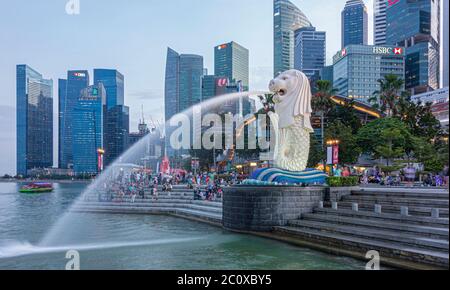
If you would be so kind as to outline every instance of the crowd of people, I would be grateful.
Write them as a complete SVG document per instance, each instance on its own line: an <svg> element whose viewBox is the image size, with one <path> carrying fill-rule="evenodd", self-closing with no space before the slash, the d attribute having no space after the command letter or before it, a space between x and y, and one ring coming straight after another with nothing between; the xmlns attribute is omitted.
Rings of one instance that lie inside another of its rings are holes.
<svg viewBox="0 0 450 290"><path fill-rule="evenodd" d="M437 174L431 173L423 174L419 174L415 168L410 166L406 166L406 167L397 171L389 173L383 172L379 167L375 166L375 167L367 169L360 175L360 183L364 185L371 184L375 184L387 186L417 185L426 186L438 186L436 187L448 186L448 168L446 168L441 172ZM341 176L345 176L343 173Z"/></svg>
<svg viewBox="0 0 450 290"><path fill-rule="evenodd" d="M136 198L158 200L158 191L167 192L172 192L175 185L184 185L189 189L193 190L193 195L195 200L203 200L212 201L222 198L223 192L223 187L238 184L243 180L242 176L236 172L231 173L227 179L218 177L215 173L209 172L203 172L198 174L194 174L190 172L181 172L170 174L152 174L142 169L134 169L128 172L121 170L118 172L109 174L102 183L102 188L97 188L98 198L99 201L128 202L134 203Z"/></svg>
<svg viewBox="0 0 450 290"><path fill-rule="evenodd" d="M241 174L234 172L224 175L218 175L212 172L203 172L196 174L189 172L181 171L171 174L153 174L143 169L134 169L127 172L121 170L117 173L105 177L102 188L97 189L99 201L115 201L119 202L128 201L134 203L137 197L141 199L149 199L158 200L158 191L166 192L170 193L175 185L182 185L193 191L194 200L205 200L210 201L221 199L223 195L223 187L234 185L241 183L246 177ZM384 172L377 166L366 169L362 172L356 170L355 168L347 166L335 166L331 174L338 177L359 176L359 180L362 185L373 184L388 186L415 185L430 186L448 186L448 167L438 174L428 174L418 177L417 170L409 166L395 172L388 174Z"/></svg>

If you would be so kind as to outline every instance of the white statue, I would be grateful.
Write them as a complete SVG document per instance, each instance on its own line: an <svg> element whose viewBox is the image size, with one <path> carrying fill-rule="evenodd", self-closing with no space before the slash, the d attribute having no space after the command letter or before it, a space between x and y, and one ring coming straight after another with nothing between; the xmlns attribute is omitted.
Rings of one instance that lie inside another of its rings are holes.
<svg viewBox="0 0 450 290"><path fill-rule="evenodd" d="M306 169L309 155L310 141L310 135L313 131L310 121L312 111L311 104L311 91L309 81L305 74L297 70L289 70L282 73L270 82L269 88L274 94L273 101L275 104L275 114L269 114L276 133L276 145L274 151L274 165L279 168L290 171L302 171Z"/></svg>

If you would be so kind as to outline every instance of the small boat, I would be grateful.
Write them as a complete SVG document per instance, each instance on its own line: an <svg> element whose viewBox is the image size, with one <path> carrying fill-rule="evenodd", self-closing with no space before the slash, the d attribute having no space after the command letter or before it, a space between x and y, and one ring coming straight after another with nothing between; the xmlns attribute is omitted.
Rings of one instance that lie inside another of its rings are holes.
<svg viewBox="0 0 450 290"><path fill-rule="evenodd" d="M53 191L53 185L50 183L30 183L30 184L23 186L20 188L19 192L24 193L38 193L49 192Z"/></svg>

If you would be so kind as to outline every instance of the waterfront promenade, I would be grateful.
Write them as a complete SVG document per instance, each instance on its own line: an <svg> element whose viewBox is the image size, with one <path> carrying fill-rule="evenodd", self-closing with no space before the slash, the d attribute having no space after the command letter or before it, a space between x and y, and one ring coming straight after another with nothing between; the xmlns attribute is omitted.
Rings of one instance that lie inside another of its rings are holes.
<svg viewBox="0 0 450 290"><path fill-rule="evenodd" d="M317 205L311 213L307 213L289 221L286 225L274 228L268 232L246 232L253 234L331 253L366 260L365 254L371 250L379 251L383 265L407 269L435 269L448 268L449 225L448 214L449 197L447 189L430 188L382 187L364 187L359 190L353 190L351 194L327 199ZM172 192L159 192L157 201L148 190L144 198L116 197L109 202L99 201L99 197L94 194L87 196L71 210L75 211L136 214L165 214L207 223L222 227L222 200L218 199L214 201L194 200L194 192L183 185L174 187Z"/></svg>

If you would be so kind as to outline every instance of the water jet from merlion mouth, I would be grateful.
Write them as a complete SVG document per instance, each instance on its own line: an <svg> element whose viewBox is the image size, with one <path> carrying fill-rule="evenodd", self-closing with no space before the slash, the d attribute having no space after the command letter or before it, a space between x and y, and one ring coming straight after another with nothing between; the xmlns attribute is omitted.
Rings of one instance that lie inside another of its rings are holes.
<svg viewBox="0 0 450 290"><path fill-rule="evenodd" d="M38 247L55 247L67 245L72 239L73 235L76 235L77 227L81 228L84 225L77 225L75 215L72 209L76 208L84 199L96 198L98 191L107 186L108 178L115 175L118 168L121 169L125 166L133 164L141 159L141 152L145 152L153 134L148 134L125 152L115 161L102 172L83 192L77 199L49 230L40 241ZM227 103L234 102L244 97L259 96L267 94L269 92L261 91L255 91L251 92L244 92L228 94L216 97L195 105L201 107L202 113L206 113L211 112L218 107L222 106ZM192 106L181 113L190 116L192 115Z"/></svg>

